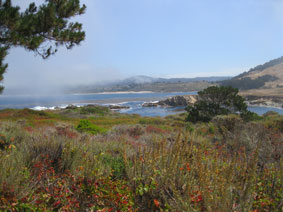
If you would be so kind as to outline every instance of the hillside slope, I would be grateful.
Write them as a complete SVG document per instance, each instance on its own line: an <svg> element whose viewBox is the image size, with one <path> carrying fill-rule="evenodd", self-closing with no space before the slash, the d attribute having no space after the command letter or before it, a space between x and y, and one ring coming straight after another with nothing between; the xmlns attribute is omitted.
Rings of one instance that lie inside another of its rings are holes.
<svg viewBox="0 0 283 212"><path fill-rule="evenodd" d="M283 87L283 63L280 64L270 67L265 69L261 71L256 71L248 73L247 73L245 77L248 77L254 80L268 75L273 77L275 79L265 82L264 88L274 88Z"/></svg>
<svg viewBox="0 0 283 212"><path fill-rule="evenodd" d="M262 65L257 66L251 69L247 72L245 72L235 77L230 80L226 80L220 83L223 85L235 87L240 89L243 95L266 96L283 96L283 57L277 58L279 59L272 60Z"/></svg>

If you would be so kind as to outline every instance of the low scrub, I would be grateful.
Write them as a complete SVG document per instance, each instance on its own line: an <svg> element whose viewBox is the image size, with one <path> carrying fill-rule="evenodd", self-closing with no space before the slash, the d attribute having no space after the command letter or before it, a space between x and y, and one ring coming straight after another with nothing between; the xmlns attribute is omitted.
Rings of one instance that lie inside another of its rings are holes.
<svg viewBox="0 0 283 212"><path fill-rule="evenodd" d="M93 124L88 120L81 120L77 126L76 129L81 132L87 132L92 134L105 133L107 130L101 127L97 126Z"/></svg>
<svg viewBox="0 0 283 212"><path fill-rule="evenodd" d="M229 211L236 212L252 211L263 212L268 211L281 212L283 208L283 158L283 126L282 116L276 115L262 117L258 120L246 122L238 114L215 116L211 122L205 123L200 122L195 124L181 120L177 120L183 125L176 125L172 118L168 119L157 118L151 119L130 116L111 120L107 117L96 117L90 120L71 119L64 122L59 116L56 125L32 125L23 116L18 120L0 121L0 211L95 211L99 212L122 211L166 211L225 212ZM39 114L28 114L39 118ZM102 128L104 122L108 130ZM15 110L6 112L14 114Z"/></svg>
<svg viewBox="0 0 283 212"><path fill-rule="evenodd" d="M80 108L80 113L83 114L93 114L102 115L102 116L110 112L109 108L108 107L104 107L96 105L90 105L88 106L87 106Z"/></svg>

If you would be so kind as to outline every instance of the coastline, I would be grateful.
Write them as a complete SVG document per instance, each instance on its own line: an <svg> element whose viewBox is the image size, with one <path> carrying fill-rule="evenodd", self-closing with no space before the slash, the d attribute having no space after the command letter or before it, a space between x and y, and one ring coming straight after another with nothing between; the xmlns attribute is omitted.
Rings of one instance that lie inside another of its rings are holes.
<svg viewBox="0 0 283 212"><path fill-rule="evenodd" d="M172 113L175 109L174 107L185 105L183 100L186 100L188 104L194 104L194 98L179 98L182 97L194 97L197 95L193 93L155 93L147 91L136 92L132 91L130 92L110 92L98 93L92 96L92 93L83 94L79 98L79 94L72 97L71 95L61 96L56 97L50 96L45 96L33 98L33 95L23 102L23 98L17 97L3 100L2 105L2 109L9 108L28 108L36 110L50 110L63 109L69 105L73 105L77 107L82 107L91 104L91 105L112 106L112 108L123 109L127 106L128 110L123 110L124 113L135 113L153 116L162 114L162 116L166 113ZM283 100L270 97L267 98L251 97L246 100L248 107L253 108L258 111L265 111L269 109L279 110L279 114L283 114L283 107L282 109ZM161 101L162 106L158 107ZM149 106L146 108L146 103Z"/></svg>
<svg viewBox="0 0 283 212"><path fill-rule="evenodd" d="M101 95L106 94L137 94L150 93L154 93L156 92L148 91L116 91L112 92L104 92L92 93L94 92L88 93L75 93L71 95L90 95L103 94Z"/></svg>
<svg viewBox="0 0 283 212"><path fill-rule="evenodd" d="M282 109L283 111L283 107L280 107L278 104L277 106L273 104L269 105L261 104L251 104L248 102L246 102L248 107L260 107L267 108Z"/></svg>
<svg viewBox="0 0 283 212"><path fill-rule="evenodd" d="M197 95L198 90L195 90L191 91L174 91L166 92L150 91L121 91L105 92L99 92L95 93L97 92L83 93L72 93L69 95L94 95L103 94L101 95L106 94L106 95L109 94L143 94L160 93L197 93L194 95Z"/></svg>

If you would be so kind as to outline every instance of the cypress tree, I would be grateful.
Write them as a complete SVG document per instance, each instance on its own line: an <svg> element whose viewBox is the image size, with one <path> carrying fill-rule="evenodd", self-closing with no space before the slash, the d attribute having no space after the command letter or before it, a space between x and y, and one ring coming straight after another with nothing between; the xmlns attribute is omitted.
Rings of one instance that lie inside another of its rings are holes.
<svg viewBox="0 0 283 212"><path fill-rule="evenodd" d="M44 3L37 7L34 3L30 3L26 10L22 12L18 6L13 6L11 0L0 0L0 83L3 79L3 75L7 69L8 65L4 63L4 60L7 55L10 48L13 47L22 47L29 51L33 51L38 55L45 59L57 52L58 47L64 46L69 49L78 44L85 39L85 33L82 29L82 24L77 22L70 22L70 18L85 13L86 6L80 4L80 0L45 0ZM1 93L4 87L0 87L0 91Z"/></svg>

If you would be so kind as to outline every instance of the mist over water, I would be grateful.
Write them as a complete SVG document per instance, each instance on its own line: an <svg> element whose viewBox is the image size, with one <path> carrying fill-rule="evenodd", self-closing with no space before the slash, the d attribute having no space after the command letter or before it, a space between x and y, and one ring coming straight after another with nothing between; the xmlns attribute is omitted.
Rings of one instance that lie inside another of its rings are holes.
<svg viewBox="0 0 283 212"><path fill-rule="evenodd" d="M119 81L122 77L117 71L109 69L102 69L98 70L94 68L90 67L78 65L69 70L67 66L59 67L57 71L53 69L48 65L48 61L37 60L41 58L35 57L35 66L38 66L38 70L34 70L27 73L23 70L18 68L11 63L7 72L4 79L4 84L3 84L5 88L3 94L6 95L60 95L68 93L71 91L81 87L92 87L111 84L116 81ZM17 49L15 53L18 53L24 50Z"/></svg>

